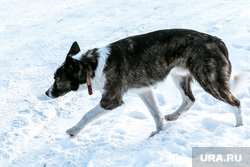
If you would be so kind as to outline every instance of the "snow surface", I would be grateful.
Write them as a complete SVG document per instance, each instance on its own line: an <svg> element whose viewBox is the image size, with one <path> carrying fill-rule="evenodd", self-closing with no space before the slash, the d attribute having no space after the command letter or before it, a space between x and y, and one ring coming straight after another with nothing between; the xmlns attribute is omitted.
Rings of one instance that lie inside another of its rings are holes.
<svg viewBox="0 0 250 167"><path fill-rule="evenodd" d="M250 147L250 80L243 85L236 96L240 99L244 115L245 125L235 129L235 117L231 110L223 103L218 101L203 91L197 83L193 83L193 91L197 100L192 109L182 116L179 120L172 122L165 122L165 130L152 138L147 138L155 128L153 119L142 102L137 96L128 94L124 97L125 105L115 110L86 127L76 138L70 138L64 131L76 124L83 115L97 104L101 96L99 92L95 91L93 96L88 96L87 91L75 93L70 93L60 99L49 99L43 94L53 82L53 74L57 67L63 62L72 42L77 41L83 51L96 47L104 46L123 37L139 34L161 29L176 28L189 28L215 35L223 39L229 48L230 58L235 72L250 72L250 0L212 0L208 1L190 0L138 0L134 1L122 0L103 1L97 0L86 0L81 2L72 0L21 0L14 0L8 1L0 0L0 7L0 98L0 166L36 167L73 166L101 167L105 166L138 167L146 166L150 167L157 166L180 167L191 166L192 146L223 146ZM157 86L154 90L163 115L174 112L181 103L181 97L170 78L163 83Z"/></svg>

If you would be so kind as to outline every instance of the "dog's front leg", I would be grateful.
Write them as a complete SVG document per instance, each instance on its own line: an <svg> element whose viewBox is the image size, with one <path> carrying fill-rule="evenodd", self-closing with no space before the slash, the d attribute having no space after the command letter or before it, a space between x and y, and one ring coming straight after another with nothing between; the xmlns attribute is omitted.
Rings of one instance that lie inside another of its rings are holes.
<svg viewBox="0 0 250 167"><path fill-rule="evenodd" d="M101 107L99 102L99 104L98 105L84 115L80 121L73 127L67 130L66 133L71 136L75 136L88 124L94 120L111 111L112 110L107 110Z"/></svg>
<svg viewBox="0 0 250 167"><path fill-rule="evenodd" d="M154 119L156 126L156 131L152 132L150 136L148 137L151 137L155 135L156 134L158 134L162 129L163 131L163 118L160 112L157 104L153 93L151 89L143 93L138 94L139 96L143 101L147 107Z"/></svg>

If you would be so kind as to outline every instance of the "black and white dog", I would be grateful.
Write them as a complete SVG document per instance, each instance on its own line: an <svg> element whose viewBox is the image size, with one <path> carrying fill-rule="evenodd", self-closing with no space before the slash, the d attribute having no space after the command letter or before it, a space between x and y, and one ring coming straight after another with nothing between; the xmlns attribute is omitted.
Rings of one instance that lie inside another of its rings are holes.
<svg viewBox="0 0 250 167"><path fill-rule="evenodd" d="M136 92L145 104L155 120L156 127L156 131L151 133L151 137L163 129L163 118L160 112L153 94L151 87L164 80L170 74L175 84L179 90L182 96L182 104L175 112L164 117L166 121L172 121L177 119L185 112L191 108L195 101L190 84L194 78L200 85L203 89L217 99L222 101L228 104L234 112L236 119L236 126L242 126L242 114L240 102L230 91L230 85L231 65L228 56L228 52L224 43L216 37L206 34L191 30L181 29L171 29L169 30L162 30L126 38L110 44L106 47L89 50L76 58L71 58L80 52L80 48L75 41L72 45L64 63L57 70L54 75L55 82L45 94L52 98L56 98L65 94L73 90L87 89L86 82L90 87L90 82L94 89L101 91L102 95L100 103L95 107L84 115L80 121L73 127L66 132L71 136L75 136L88 124L97 118L107 113L123 104L123 95L128 92Z"/></svg>

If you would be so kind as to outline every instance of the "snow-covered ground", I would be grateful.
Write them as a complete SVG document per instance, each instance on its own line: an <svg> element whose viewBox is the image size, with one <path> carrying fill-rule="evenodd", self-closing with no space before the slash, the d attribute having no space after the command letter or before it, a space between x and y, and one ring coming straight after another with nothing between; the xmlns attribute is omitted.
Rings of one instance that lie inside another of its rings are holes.
<svg viewBox="0 0 250 167"><path fill-rule="evenodd" d="M152 138L147 138L154 129L154 122L143 103L137 96L128 94L123 98L126 104L88 126L75 138L71 138L64 132L78 122L82 115L95 106L102 96L96 90L92 96L88 96L87 92L70 93L60 99L48 99L44 93L53 81L53 74L56 68L63 62L72 42L77 41L83 51L91 48L103 46L124 37L148 32L160 29L179 28L189 28L215 35L223 39L228 47L234 72L250 72L250 0L212 0L208 1L192 0L138 0L134 1L122 0L103 1L97 0L86 0L81 2L73 0L21 0L6 1L2 0L0 4L0 133L0 166L10 166L25 167L29 166L42 167L67 166L110 167L115 166L128 167L157 166L180 167L191 166L192 146L231 146L250 147L250 80L244 84L236 95L240 99L244 115L245 125L235 129L235 118L231 110L223 103L218 101L203 91L196 82L192 85L194 94L197 100L192 109L175 122L165 122L165 130ZM174 112L181 103L180 95L170 78L164 83L154 88L163 115Z"/></svg>

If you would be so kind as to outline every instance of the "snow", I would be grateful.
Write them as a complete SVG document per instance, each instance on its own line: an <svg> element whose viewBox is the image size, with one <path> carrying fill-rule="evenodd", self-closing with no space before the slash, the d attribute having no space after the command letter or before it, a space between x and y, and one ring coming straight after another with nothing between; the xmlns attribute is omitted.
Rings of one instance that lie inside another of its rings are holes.
<svg viewBox="0 0 250 167"><path fill-rule="evenodd" d="M152 138L148 138L151 132L155 130L154 122L143 102L136 95L128 94L124 97L124 105L86 127L76 138L70 138L64 131L76 124L84 114L95 106L101 98L101 94L95 90L91 97L86 91L71 93L57 99L48 99L44 93L53 82L53 73L64 60L69 48L74 41L78 41L82 51L97 47L104 46L112 42L125 37L161 29L176 28L189 28L221 37L228 47L234 72L250 72L250 1L242 0L212 0L208 1L188 0L170 0L166 1L156 0L139 0L135 1L119 0L108 1L86 0L81 2L72 0L44 0L24 1L14 0L10 1L0 1L0 54L0 113L0 166L20 167L35 166L51 167L56 166L84 166L91 167L106 166L139 167L146 166L191 167L192 147L221 146L250 147L250 80L244 84L236 95L240 100L244 114L245 126L235 128L235 118L228 106L204 92L196 82L192 86L196 101L193 107L177 121L171 122L165 122L165 130ZM174 112L181 103L181 97L170 78L153 89L163 115Z"/></svg>

